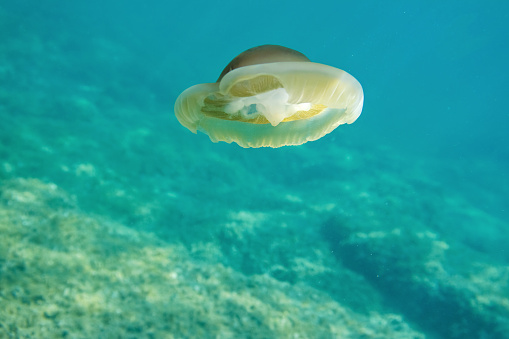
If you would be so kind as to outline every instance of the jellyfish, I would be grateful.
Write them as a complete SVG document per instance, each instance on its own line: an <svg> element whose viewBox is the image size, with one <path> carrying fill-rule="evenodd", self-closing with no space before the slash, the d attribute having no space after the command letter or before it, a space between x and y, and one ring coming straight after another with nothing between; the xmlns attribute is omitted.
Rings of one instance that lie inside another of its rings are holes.
<svg viewBox="0 0 509 339"><path fill-rule="evenodd" d="M361 114L364 95L360 83L347 72L327 65L312 62L303 54L292 49L276 45L263 45L246 50L236 57L226 66L215 83L198 84L187 89L178 96L175 105L175 114L180 123L194 133L201 131L207 134L213 142L223 141L229 143L234 142L245 148L270 147L274 148L290 145L297 145L316 140L331 132L340 125L353 123Z"/></svg>

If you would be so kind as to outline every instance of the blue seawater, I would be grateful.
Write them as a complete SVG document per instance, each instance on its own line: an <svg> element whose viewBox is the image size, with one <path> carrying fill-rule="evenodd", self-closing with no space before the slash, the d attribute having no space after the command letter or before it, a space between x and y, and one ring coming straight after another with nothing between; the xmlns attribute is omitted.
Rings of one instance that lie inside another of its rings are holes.
<svg viewBox="0 0 509 339"><path fill-rule="evenodd" d="M124 1L0 0L0 338L509 338L509 111L506 104L509 87L509 3L498 1L254 1ZM346 70L364 86L364 112L354 124L340 126L324 138L301 146L272 149L243 149L235 144L212 143L204 133L192 134L177 122L172 108L178 95L192 85L215 81L226 64L240 52L261 44L278 44L298 50L314 61Z"/></svg>

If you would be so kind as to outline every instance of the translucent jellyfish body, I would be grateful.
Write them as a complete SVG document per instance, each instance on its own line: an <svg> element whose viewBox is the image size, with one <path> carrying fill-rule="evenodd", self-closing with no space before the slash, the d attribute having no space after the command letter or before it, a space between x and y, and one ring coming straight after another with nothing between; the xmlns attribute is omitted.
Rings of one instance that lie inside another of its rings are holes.
<svg viewBox="0 0 509 339"><path fill-rule="evenodd" d="M340 125L353 123L361 113L363 102L363 91L359 82L345 71L326 65L310 62L303 54L285 47L272 45L264 45L247 50L231 61L221 74L217 82L195 85L184 91L178 98L175 105L175 114L181 124L195 133L199 130L207 134L213 142L224 141L229 143L234 142L243 147L279 147L287 145L298 145L321 138Z"/></svg>

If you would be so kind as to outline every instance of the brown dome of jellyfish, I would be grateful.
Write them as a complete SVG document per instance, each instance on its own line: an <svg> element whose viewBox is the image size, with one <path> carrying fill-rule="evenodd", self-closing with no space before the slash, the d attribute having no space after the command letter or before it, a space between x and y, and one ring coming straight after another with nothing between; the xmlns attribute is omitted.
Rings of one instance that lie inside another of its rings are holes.
<svg viewBox="0 0 509 339"><path fill-rule="evenodd" d="M229 143L234 142L243 147L279 147L287 145L299 145L309 141L316 140L329 133L341 124L354 122L360 115L363 104L363 90L358 81L345 71L329 66L312 62L300 52L280 46L272 45L263 45L245 51L232 60L223 71L216 83L209 83L192 86L179 95L175 105L175 114L181 124L195 133L199 130L207 134L213 142L224 141Z"/></svg>

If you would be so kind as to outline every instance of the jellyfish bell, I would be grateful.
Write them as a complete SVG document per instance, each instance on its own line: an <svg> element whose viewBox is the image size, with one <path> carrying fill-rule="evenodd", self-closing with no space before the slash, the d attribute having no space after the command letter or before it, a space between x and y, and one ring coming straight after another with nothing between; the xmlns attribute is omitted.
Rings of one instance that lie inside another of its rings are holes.
<svg viewBox="0 0 509 339"><path fill-rule="evenodd" d="M281 46L275 45L263 45L261 46L253 47L243 52L233 59L224 69L219 77L218 82L229 72L237 68L251 65L268 63L279 62L291 62L289 61L298 62L309 62L310 60L303 54L295 50Z"/></svg>
<svg viewBox="0 0 509 339"><path fill-rule="evenodd" d="M361 113L363 102L363 91L361 85L354 77L342 70L322 64L311 62L304 54L285 47L273 45L263 45L248 50L235 57L224 69L216 83L209 83L192 86L179 95L175 104L175 114L181 124L195 133L199 130L207 134L213 142L224 141L229 143L234 142L243 147L279 147L289 145L298 145L321 138L340 125L353 123Z"/></svg>

